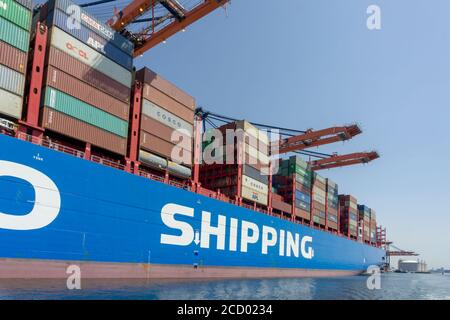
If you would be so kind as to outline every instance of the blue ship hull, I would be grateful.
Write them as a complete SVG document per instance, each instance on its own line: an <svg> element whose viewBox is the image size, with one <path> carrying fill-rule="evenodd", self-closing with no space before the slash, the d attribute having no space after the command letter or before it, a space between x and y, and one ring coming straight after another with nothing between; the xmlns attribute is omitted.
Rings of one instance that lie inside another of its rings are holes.
<svg viewBox="0 0 450 320"><path fill-rule="evenodd" d="M213 199L171 186L94 163L0 134L0 277L65 277L67 265L78 264L84 274L93 277L201 278L210 277L276 277L351 274L360 273L372 265L383 265L386 251L326 232Z"/></svg>

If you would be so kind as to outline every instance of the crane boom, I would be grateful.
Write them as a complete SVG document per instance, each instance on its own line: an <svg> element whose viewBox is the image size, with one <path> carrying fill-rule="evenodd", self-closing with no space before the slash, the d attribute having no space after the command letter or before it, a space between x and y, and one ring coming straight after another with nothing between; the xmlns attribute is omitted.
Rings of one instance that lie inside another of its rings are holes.
<svg viewBox="0 0 450 320"><path fill-rule="evenodd" d="M378 158L379 158L379 154L374 151L370 152L362 152L354 153L343 155L333 155L327 158L316 160L310 162L312 170L316 171L319 170L327 169L346 166L352 165L356 164L367 163Z"/></svg>
<svg viewBox="0 0 450 320"><path fill-rule="evenodd" d="M362 133L361 129L356 125L349 125L351 126L334 127L316 131L310 130L306 131L306 133L295 136L280 140L279 149L278 153L281 154L305 149L319 146L336 142L348 140L361 133Z"/></svg>
<svg viewBox="0 0 450 320"><path fill-rule="evenodd" d="M140 56L142 54L188 26L229 2L229 0L202 0L201 3L190 10L186 10L175 0L135 0L123 9L115 14L115 18L108 21L109 25L116 31L121 31L129 24L146 12L152 9L155 5L160 4L164 6L175 19L167 25L156 31L151 32L149 35L143 35L143 38L135 48L134 57Z"/></svg>

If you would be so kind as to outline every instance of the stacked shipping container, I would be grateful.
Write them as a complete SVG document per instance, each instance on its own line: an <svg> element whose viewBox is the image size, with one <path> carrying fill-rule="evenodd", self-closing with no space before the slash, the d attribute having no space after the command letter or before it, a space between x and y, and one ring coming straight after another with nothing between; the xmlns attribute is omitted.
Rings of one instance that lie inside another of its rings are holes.
<svg viewBox="0 0 450 320"><path fill-rule="evenodd" d="M143 68L136 73L136 77L143 85L140 127L140 143L139 160L145 165L160 171L167 171L174 176L183 179L189 179L191 176L191 170L193 159L193 125L194 121L195 99L163 78L147 68Z"/></svg>
<svg viewBox="0 0 450 320"><path fill-rule="evenodd" d="M338 189L338 185L329 179L326 179L327 199L326 209L327 215L327 225L331 230L337 231L339 222L338 221L338 213L339 203L338 194L339 196Z"/></svg>
<svg viewBox="0 0 450 320"><path fill-rule="evenodd" d="M358 210L359 222L362 227L363 239L364 242L370 242L370 221L371 209L364 205L358 205Z"/></svg>
<svg viewBox="0 0 450 320"><path fill-rule="evenodd" d="M221 133L223 140L223 157L219 160L226 162L227 158L233 160L233 163L221 164L202 164L200 174L200 181L204 187L214 190L220 189L222 193L228 196L241 198L248 202L264 206L268 206L268 175L262 172L262 168L268 169L269 165L268 148L268 138L267 134L259 130L249 123L245 121L237 121L218 128ZM227 133L232 133L237 137L227 144ZM242 146L242 153L238 152L239 148L238 146ZM239 169L240 165L242 169L241 175Z"/></svg>
<svg viewBox="0 0 450 320"><path fill-rule="evenodd" d="M274 185L277 189L277 192L282 195L285 201L290 204L295 203L295 216L310 222L311 218L311 194L312 172L307 162L303 161L300 157L292 156L288 159L282 160L281 159L279 173L273 177Z"/></svg>
<svg viewBox="0 0 450 320"><path fill-rule="evenodd" d="M358 237L358 214L357 199L350 195L339 195L339 216L340 232L345 235L352 238L357 239Z"/></svg>
<svg viewBox="0 0 450 320"><path fill-rule="evenodd" d="M326 222L326 179L314 172L313 176L312 199L312 218L313 222L321 226L325 226Z"/></svg>
<svg viewBox="0 0 450 320"><path fill-rule="evenodd" d="M21 119L22 115L22 109L24 97L25 75L27 64L32 16L31 11L32 5L31 0L0 0L0 115L13 120Z"/></svg>
<svg viewBox="0 0 450 320"><path fill-rule="evenodd" d="M133 45L125 38L97 20L82 9L67 0L52 0L43 5L34 20L43 21L49 28L49 44L47 51L44 74L44 86L42 93L41 126L51 131L86 143L121 156L125 156L127 152L127 144L132 75L132 55Z"/></svg>
<svg viewBox="0 0 450 320"><path fill-rule="evenodd" d="M370 242L374 244L377 242L377 229L376 214L375 210L371 209L370 212Z"/></svg>

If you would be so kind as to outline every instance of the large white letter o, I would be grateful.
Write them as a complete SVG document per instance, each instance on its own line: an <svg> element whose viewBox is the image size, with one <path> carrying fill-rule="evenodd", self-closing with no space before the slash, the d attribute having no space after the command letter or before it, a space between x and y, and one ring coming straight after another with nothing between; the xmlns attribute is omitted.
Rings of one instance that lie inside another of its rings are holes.
<svg viewBox="0 0 450 320"><path fill-rule="evenodd" d="M55 184L49 177L38 171L30 167L12 162L0 160L0 176L9 176L24 180L31 184L35 192L35 202L31 211L25 215L13 215L0 212L0 228L14 230L31 230L43 228L52 223L59 213L61 204L60 192Z"/></svg>

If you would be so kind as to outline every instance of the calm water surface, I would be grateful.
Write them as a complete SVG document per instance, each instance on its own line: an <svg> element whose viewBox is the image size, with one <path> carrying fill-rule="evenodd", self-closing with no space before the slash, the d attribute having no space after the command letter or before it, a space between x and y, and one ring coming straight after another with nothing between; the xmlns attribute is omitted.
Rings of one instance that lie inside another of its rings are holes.
<svg viewBox="0 0 450 320"><path fill-rule="evenodd" d="M184 282L152 282L128 280L96 281L88 281L82 282L82 290L66 290L65 281L59 280L38 280L34 281L6 280L0 280L0 299L152 299L252 299L260 300L269 299L295 300L322 299L450 299L450 275L430 274L392 274L381 275L381 290L368 290L366 284L367 277L361 276L334 278L273 279L249 280L231 280Z"/></svg>

